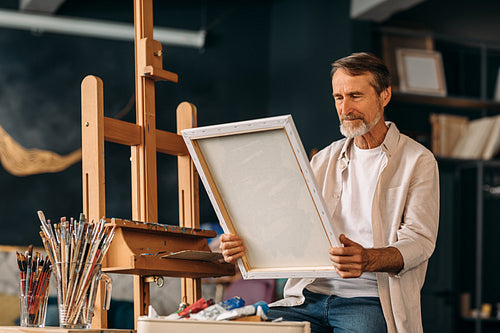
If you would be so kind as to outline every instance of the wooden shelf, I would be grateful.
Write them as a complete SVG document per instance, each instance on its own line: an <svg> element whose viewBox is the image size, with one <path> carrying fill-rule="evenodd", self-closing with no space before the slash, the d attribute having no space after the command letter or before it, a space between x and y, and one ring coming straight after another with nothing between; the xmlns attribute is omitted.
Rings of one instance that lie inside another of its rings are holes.
<svg viewBox="0 0 500 333"><path fill-rule="evenodd" d="M206 239L217 236L215 231L153 223L140 222L113 218L107 220L107 224L115 226L115 236L103 263L103 271L112 273L131 274L147 276L154 275L177 277L202 278L235 275L235 265L217 261L207 261L199 259L176 259L162 258L163 255L187 250L211 253Z"/></svg>
<svg viewBox="0 0 500 333"><path fill-rule="evenodd" d="M487 322L500 323L500 319L499 319L495 317L489 317L485 318L481 317L478 318L474 317L463 317L461 318L465 321L472 322L478 321L478 320L483 322Z"/></svg>
<svg viewBox="0 0 500 333"><path fill-rule="evenodd" d="M478 99L458 97L448 96L449 97L434 96L410 94L398 92L393 92L392 99L393 101L398 102L420 104L438 106L455 108L466 109L480 109L478 110L486 109L491 110L500 111L500 102L492 101L485 101Z"/></svg>
<svg viewBox="0 0 500 333"><path fill-rule="evenodd" d="M443 157L437 156L436 159L440 165L456 167L457 166L464 168L471 167L477 167L480 163L487 167L500 167L500 160L496 159L487 160L473 159L462 159L447 157Z"/></svg>

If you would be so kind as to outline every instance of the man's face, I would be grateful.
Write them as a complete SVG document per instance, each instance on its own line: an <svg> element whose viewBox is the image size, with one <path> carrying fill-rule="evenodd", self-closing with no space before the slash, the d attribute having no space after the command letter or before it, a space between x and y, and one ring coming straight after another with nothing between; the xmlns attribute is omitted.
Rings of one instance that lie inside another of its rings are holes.
<svg viewBox="0 0 500 333"><path fill-rule="evenodd" d="M381 96L378 94L370 83L373 78L371 73L355 76L348 75L344 70L340 69L335 72L332 81L333 95L337 112L340 120L340 129L342 134L347 137L354 137L361 136L369 132L379 121L383 121L382 117L385 104L381 100Z"/></svg>

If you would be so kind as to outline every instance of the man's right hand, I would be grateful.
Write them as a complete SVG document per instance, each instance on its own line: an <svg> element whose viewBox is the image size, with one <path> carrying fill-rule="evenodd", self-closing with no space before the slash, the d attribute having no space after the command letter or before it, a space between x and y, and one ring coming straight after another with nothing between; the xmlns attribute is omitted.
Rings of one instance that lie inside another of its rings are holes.
<svg viewBox="0 0 500 333"><path fill-rule="evenodd" d="M245 253L245 247L243 244L243 240L236 235L230 234L222 234L219 239L220 243L220 249L225 261L229 263L235 263L237 259L241 258Z"/></svg>

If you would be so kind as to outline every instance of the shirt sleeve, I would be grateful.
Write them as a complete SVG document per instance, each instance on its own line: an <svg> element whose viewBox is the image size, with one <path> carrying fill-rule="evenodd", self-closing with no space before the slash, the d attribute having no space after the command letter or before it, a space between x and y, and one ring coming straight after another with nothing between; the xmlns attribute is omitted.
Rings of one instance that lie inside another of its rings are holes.
<svg viewBox="0 0 500 333"><path fill-rule="evenodd" d="M390 245L397 248L402 255L404 262L404 268L395 276L397 277L427 261L433 253L437 237L439 220L439 176L437 163L433 156L429 153L418 160L415 170L414 175L410 181L401 223L397 233L397 241Z"/></svg>

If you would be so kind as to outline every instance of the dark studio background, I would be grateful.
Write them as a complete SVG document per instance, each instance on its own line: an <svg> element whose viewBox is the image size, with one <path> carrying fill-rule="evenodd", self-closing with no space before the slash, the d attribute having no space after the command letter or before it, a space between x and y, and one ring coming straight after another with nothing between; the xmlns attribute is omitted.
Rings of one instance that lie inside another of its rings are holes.
<svg viewBox="0 0 500 333"><path fill-rule="evenodd" d="M351 20L349 16L350 2L346 0L202 1L156 1L154 5L155 25L192 30L207 28L206 46L201 50L164 45L164 69L179 74L179 83L160 82L156 84L156 110L157 128L175 132L175 109L180 102L189 101L198 107L198 126L288 114L292 115L306 150L320 149L340 137L337 117L331 97L330 64L336 59L357 51L370 51L380 54L380 28L390 26L427 30L462 40L483 40L500 44L498 17L500 2L492 0L469 1L456 0L451 7L448 1L428 0L381 23ZM81 147L80 116L80 85L85 75L98 75L104 82L105 116L116 117L125 109L134 93L134 45L130 42L0 28L0 124L21 146L53 151L65 155ZM474 291L475 229L475 175L473 171L464 172L459 180L454 163L441 164L441 210L440 233L435 255L431 259L422 298L425 332L473 331L475 323L460 320L457 313L459 293ZM82 207L81 162L59 173L17 177L0 168L0 245L41 245L36 211L42 209L48 218L77 217ZM129 148L106 142L106 210L109 217L131 218ZM461 56L454 43L436 41L436 48L442 52L449 94L480 98L478 66L480 57L477 48L468 46ZM464 114L472 118L480 116L475 110L449 110L440 107L391 102L387 110L387 118L395 121L402 131L418 138L427 146L430 127L428 119L429 112L447 112ZM485 267L484 300L494 304L500 301L500 289L494 279L499 274L496 239L498 233L498 199L492 196L485 199L484 210L486 235L483 245ZM133 23L133 1L66 0L56 13L61 16L91 18ZM158 202L160 223L178 224L177 165L175 157L158 154ZM490 59L486 98L492 98L500 56L494 50ZM200 207L201 223L217 220L200 182ZM18 10L18 0L0 0L0 8ZM484 323L484 331L500 332L500 323ZM135 104L122 119L135 123ZM494 168L486 173L492 182L500 182Z"/></svg>

